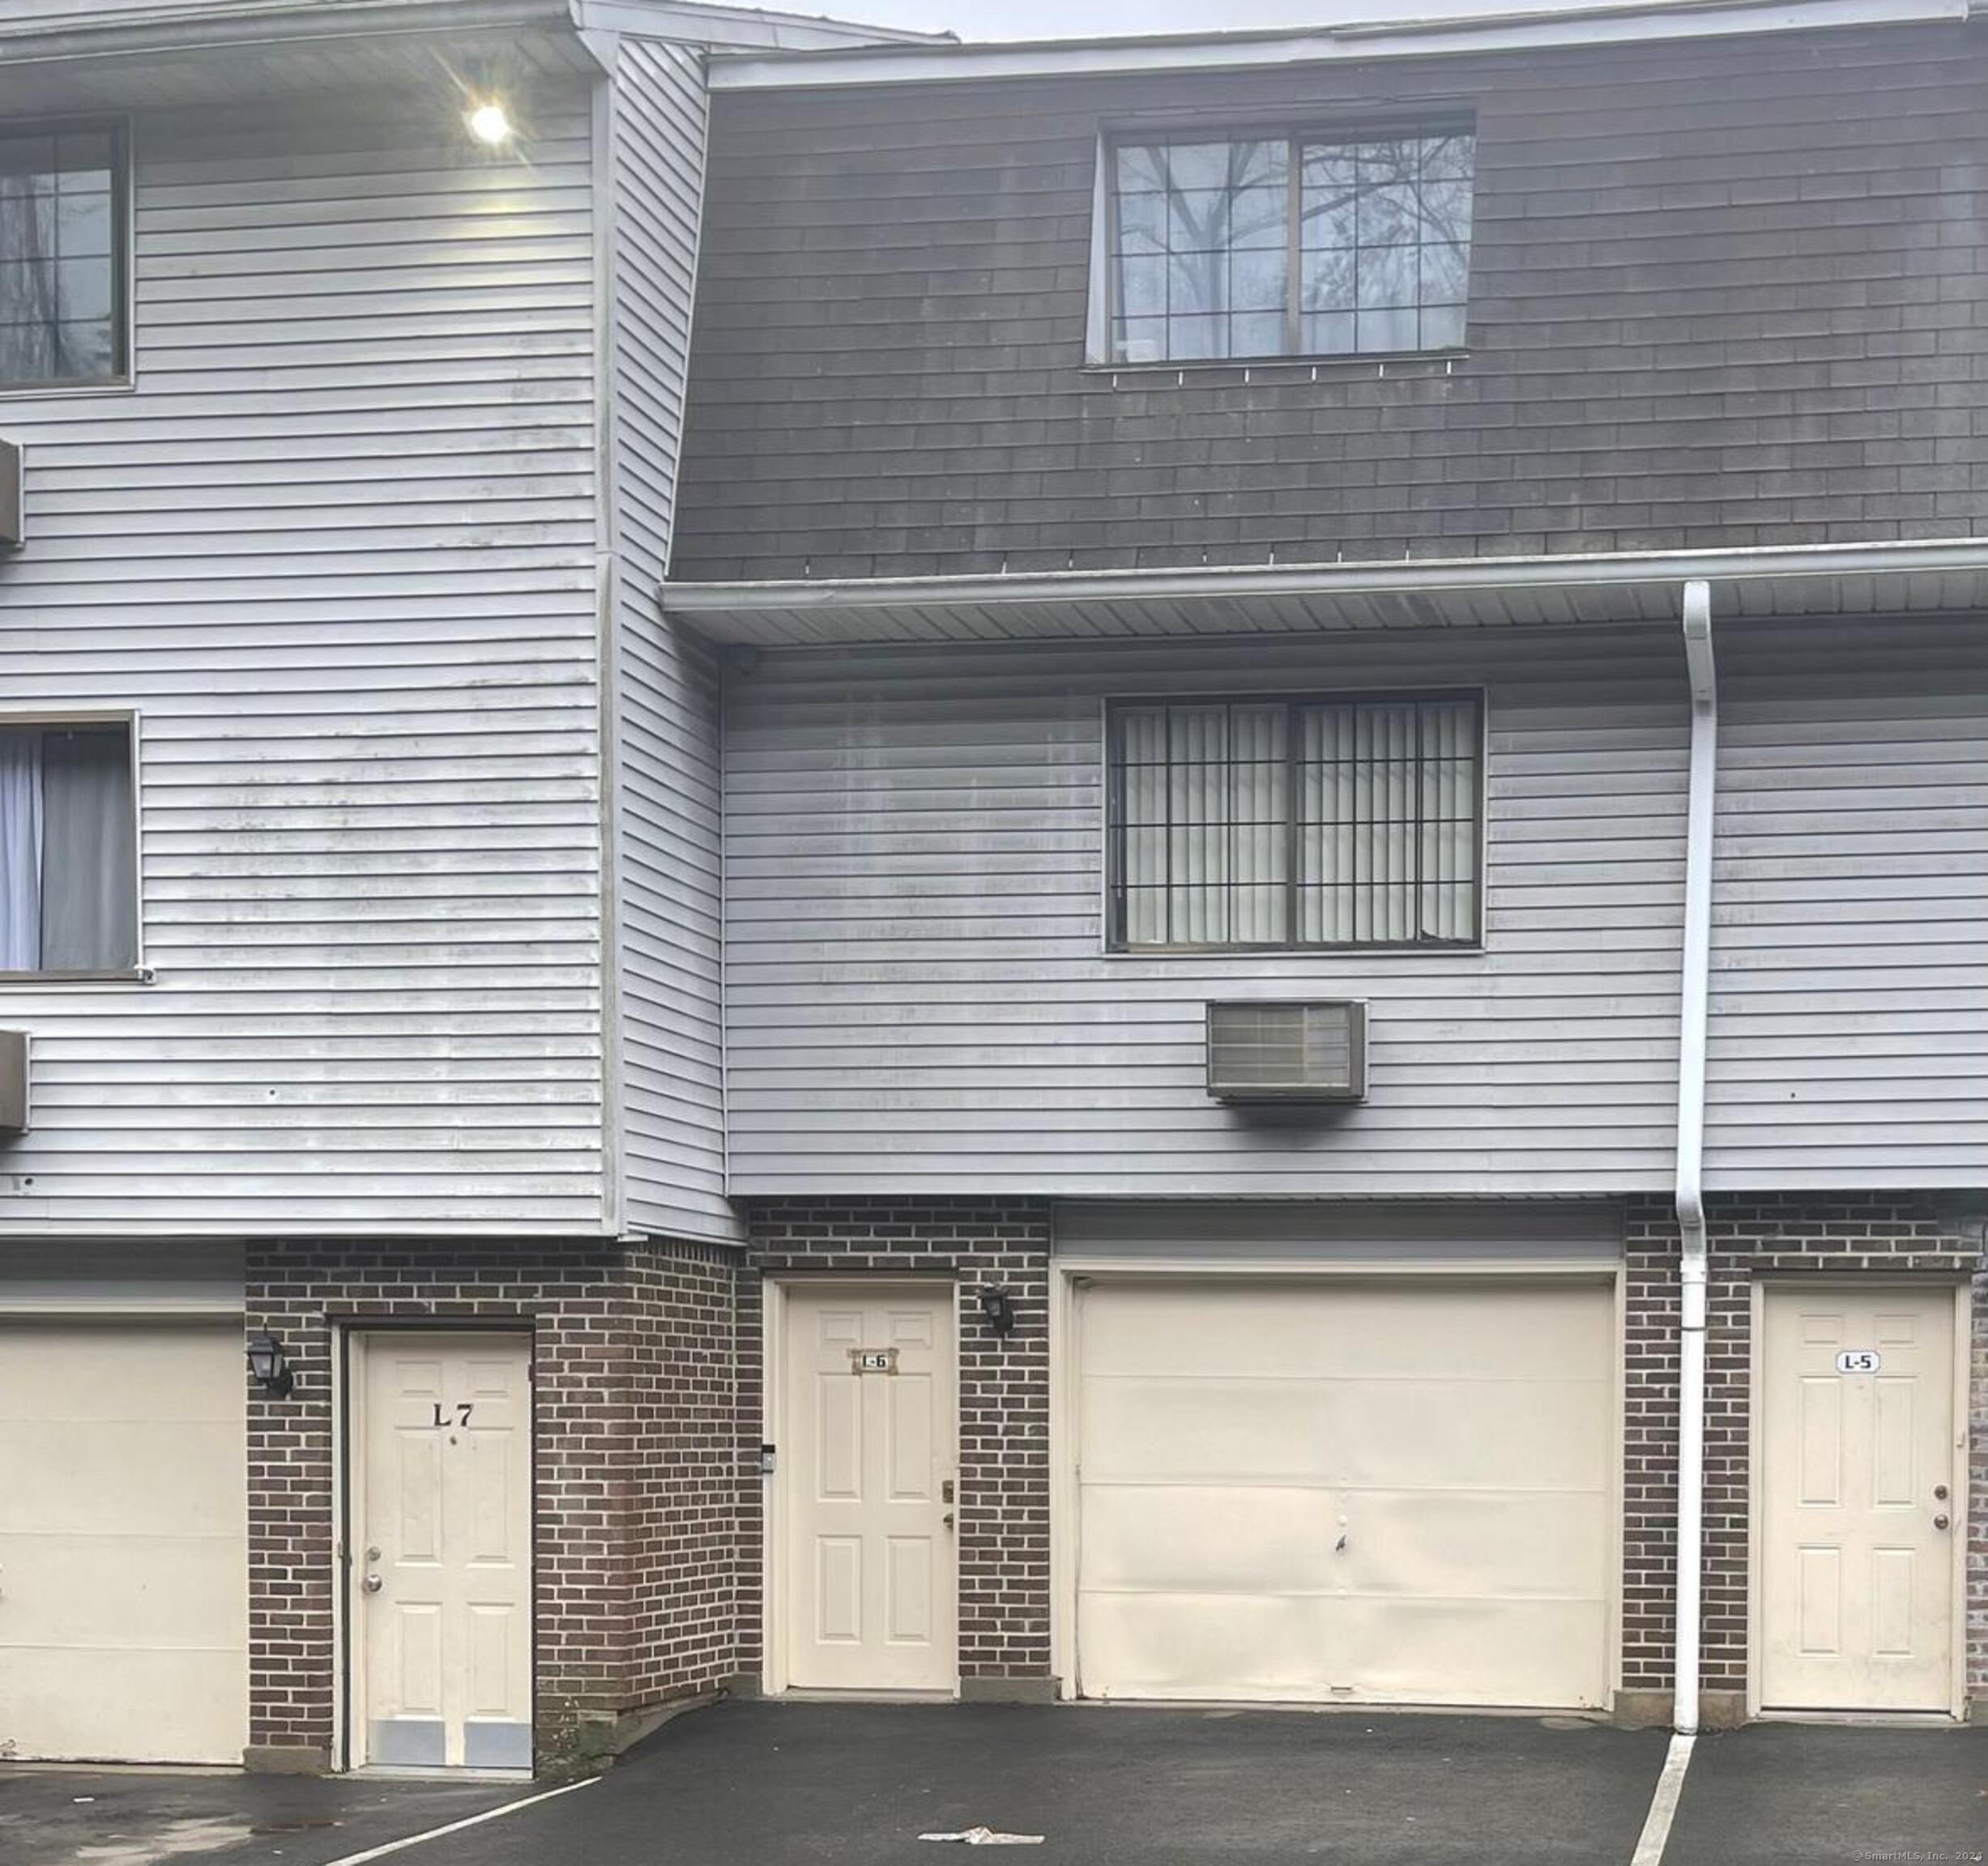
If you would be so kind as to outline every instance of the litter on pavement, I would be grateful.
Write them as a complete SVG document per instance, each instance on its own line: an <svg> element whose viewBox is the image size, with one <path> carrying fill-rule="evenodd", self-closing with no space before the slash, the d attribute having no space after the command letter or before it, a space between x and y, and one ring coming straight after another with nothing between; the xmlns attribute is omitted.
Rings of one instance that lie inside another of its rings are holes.
<svg viewBox="0 0 1988 1866"><path fill-rule="evenodd" d="M1026 1834L999 1832L982 1825L957 1832L921 1834L919 1837L922 1841L958 1843L973 1846L1034 1845L1043 1843L1044 1836L1039 1834Z"/></svg>

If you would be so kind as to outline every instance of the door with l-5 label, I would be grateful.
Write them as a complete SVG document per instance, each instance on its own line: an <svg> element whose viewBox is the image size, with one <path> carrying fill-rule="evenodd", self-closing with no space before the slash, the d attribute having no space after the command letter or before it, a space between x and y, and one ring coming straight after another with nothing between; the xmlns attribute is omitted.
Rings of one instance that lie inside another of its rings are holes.
<svg viewBox="0 0 1988 1866"><path fill-rule="evenodd" d="M360 1337L349 1574L357 1680L353 1717L356 1759L382 1767L529 1769L532 1762L531 1346L528 1338L486 1333L378 1332Z"/></svg>
<svg viewBox="0 0 1988 1866"><path fill-rule="evenodd" d="M1956 1552L1964 1536L1957 1496L1961 1460L1955 1412L1955 1297L1952 1289L1892 1287L1862 1291L1771 1287L1764 1292L1760 1461L1761 1705L1766 1710L1942 1711L1952 1707Z"/></svg>

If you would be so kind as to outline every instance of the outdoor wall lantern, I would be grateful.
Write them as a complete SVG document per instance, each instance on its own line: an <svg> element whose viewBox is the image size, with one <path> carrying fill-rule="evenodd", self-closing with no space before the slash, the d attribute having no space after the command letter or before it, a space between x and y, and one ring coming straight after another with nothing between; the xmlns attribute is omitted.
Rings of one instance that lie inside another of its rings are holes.
<svg viewBox="0 0 1988 1866"><path fill-rule="evenodd" d="M990 1285L979 1288L978 1299L982 1317L996 1336L1005 1337L1013 1334L1015 1326L1015 1315L1012 1296L1005 1289Z"/></svg>
<svg viewBox="0 0 1988 1866"><path fill-rule="evenodd" d="M294 1388L294 1375L288 1365L282 1344L273 1334L264 1331L249 1336L245 1354L251 1377L265 1394L278 1398L288 1398Z"/></svg>

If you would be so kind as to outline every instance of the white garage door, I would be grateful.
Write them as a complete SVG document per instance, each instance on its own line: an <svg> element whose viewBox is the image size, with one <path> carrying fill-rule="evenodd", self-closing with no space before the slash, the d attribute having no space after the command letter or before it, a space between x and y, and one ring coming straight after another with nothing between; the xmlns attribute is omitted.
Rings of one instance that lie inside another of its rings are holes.
<svg viewBox="0 0 1988 1866"><path fill-rule="evenodd" d="M1613 1300L1604 1285L1174 1280L1089 1286L1078 1295L1078 1689L1091 1697L1599 1707L1607 1690L1613 1444Z"/></svg>
<svg viewBox="0 0 1988 1866"><path fill-rule="evenodd" d="M245 1385L239 1324L0 1323L0 1751L21 1757L239 1764L246 1738Z"/></svg>

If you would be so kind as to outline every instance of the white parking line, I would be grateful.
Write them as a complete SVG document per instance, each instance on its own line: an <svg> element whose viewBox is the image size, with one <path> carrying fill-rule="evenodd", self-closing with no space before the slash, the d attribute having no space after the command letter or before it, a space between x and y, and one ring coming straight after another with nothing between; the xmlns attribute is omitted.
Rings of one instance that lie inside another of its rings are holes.
<svg viewBox="0 0 1988 1866"><path fill-rule="evenodd" d="M462 1820L329 1862L326 1866L362 1866L421 1844L491 1821L595 1784L599 1778L593 1777L510 1803Z"/></svg>
<svg viewBox="0 0 1988 1866"><path fill-rule="evenodd" d="M1673 1736L1631 1866L1661 1866L1693 1749L1696 1737L1687 1735Z"/></svg>

